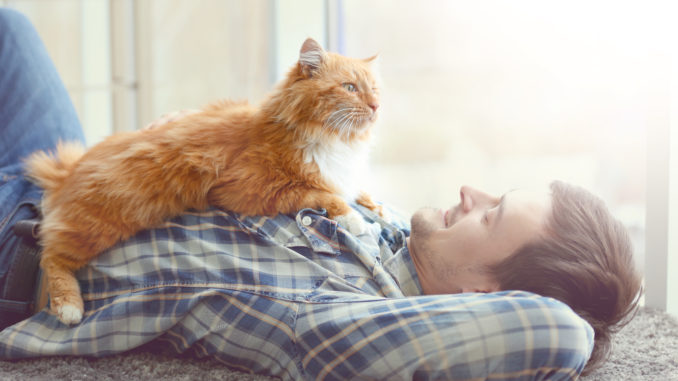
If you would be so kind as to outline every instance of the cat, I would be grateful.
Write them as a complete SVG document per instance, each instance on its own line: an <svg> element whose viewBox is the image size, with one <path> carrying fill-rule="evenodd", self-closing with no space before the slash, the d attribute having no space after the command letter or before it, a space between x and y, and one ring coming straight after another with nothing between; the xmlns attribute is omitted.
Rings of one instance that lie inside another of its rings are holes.
<svg viewBox="0 0 678 381"><path fill-rule="evenodd" d="M302 45L298 61L258 108L245 102L221 101L206 106L201 110L152 128L113 135L88 150L76 143L60 142L54 152L36 151L26 159L27 176L44 188L42 207L43 219L39 234L43 250L40 264L46 276L52 311L64 324L79 324L84 313L83 302L74 272L104 250L143 229L156 226L188 209L205 209L209 205L246 215L269 215L294 213L304 208L325 209L328 215L354 235L366 231L366 223L346 202L354 201L381 214L381 209L366 193L359 191L354 175L355 168L364 167L379 106L378 89L371 67L373 58L356 59L325 51L317 42L309 38Z"/></svg>

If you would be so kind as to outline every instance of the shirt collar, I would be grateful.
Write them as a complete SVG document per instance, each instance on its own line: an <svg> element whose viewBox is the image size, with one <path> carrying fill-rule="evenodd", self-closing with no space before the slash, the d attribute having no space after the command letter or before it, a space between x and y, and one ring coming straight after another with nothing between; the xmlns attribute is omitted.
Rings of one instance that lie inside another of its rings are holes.
<svg viewBox="0 0 678 381"><path fill-rule="evenodd" d="M393 256L384 262L384 267L397 282L405 296L417 296L422 295L422 289L418 277L415 266L408 249L407 244L404 244Z"/></svg>

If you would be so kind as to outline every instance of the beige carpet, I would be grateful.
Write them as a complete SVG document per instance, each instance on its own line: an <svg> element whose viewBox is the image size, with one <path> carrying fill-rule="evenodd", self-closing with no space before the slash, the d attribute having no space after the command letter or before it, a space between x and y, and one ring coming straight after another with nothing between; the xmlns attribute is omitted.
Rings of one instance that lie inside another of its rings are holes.
<svg viewBox="0 0 678 381"><path fill-rule="evenodd" d="M663 381L678 380L678 319L661 311L646 309L642 309L634 319L615 336L611 357L603 367L588 376L580 379L587 381L609 381L632 380Z"/></svg>
<svg viewBox="0 0 678 381"><path fill-rule="evenodd" d="M128 353L99 359L59 357L9 362L0 362L0 380L187 380L213 380L264 381L270 378L232 371L214 361L170 357L151 353L146 347ZM636 318L616 336L611 358L602 368L581 380L592 381L646 380L651 381L678 380L678 320L660 311L645 309L640 311Z"/></svg>

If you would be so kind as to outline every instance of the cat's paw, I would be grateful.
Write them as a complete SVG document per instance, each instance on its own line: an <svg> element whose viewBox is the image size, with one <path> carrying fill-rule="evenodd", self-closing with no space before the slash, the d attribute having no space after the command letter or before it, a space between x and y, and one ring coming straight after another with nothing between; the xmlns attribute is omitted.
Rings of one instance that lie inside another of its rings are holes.
<svg viewBox="0 0 678 381"><path fill-rule="evenodd" d="M83 314L83 310L73 305L66 304L61 306L57 310L57 316L60 321L65 324L69 325L78 324L82 319Z"/></svg>
<svg viewBox="0 0 678 381"><path fill-rule="evenodd" d="M347 214L338 216L335 219L339 224L345 228L354 235L359 235L364 234L367 230L368 225L360 214L353 210Z"/></svg>
<svg viewBox="0 0 678 381"><path fill-rule="evenodd" d="M394 217L392 213L387 208L383 207L381 207L379 211L380 216L383 221L389 224L393 222L394 221Z"/></svg>
<svg viewBox="0 0 678 381"><path fill-rule="evenodd" d="M82 320L84 309L81 301L80 303L63 301L63 299L57 298L53 298L51 301L51 311L57 316L58 320L65 324L69 325L78 324Z"/></svg>

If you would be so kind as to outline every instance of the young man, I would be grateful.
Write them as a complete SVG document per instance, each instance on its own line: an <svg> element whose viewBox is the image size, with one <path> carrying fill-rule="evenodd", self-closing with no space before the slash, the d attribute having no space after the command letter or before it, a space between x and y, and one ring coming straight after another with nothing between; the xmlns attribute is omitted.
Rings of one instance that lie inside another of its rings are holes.
<svg viewBox="0 0 678 381"><path fill-rule="evenodd" d="M550 189L512 191L498 198L467 187L460 189L461 203L448 210L422 209L411 218L411 231L403 221L386 222L368 210L355 206L370 225L367 233L356 237L325 217L324 211L305 209L293 215L249 218L214 209L184 214L159 227L142 232L102 254L77 274L85 302L85 317L79 325L63 325L45 309L0 331L0 358L9 359L61 354L101 356L121 352L153 341L172 352L212 356L232 368L289 379L473 379L575 379L592 357L589 368L603 359L610 332L635 306L640 286L633 264L627 235L599 201L580 189L555 182ZM17 222L36 216L41 192L23 178L20 160L34 150L53 148L58 140L82 140L82 132L67 95L31 24L17 12L0 9L0 218L0 302L12 305L17 286L8 267L22 261L19 240L13 229ZM36 280L31 278L18 283L28 287Z"/></svg>

